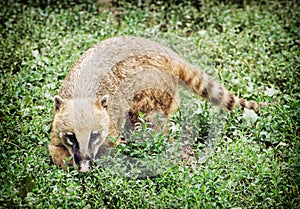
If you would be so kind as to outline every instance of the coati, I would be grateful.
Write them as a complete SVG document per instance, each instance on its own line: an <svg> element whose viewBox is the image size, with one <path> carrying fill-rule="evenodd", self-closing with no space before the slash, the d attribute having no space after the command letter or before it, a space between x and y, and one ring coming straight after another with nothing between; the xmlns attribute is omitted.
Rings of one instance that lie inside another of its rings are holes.
<svg viewBox="0 0 300 209"><path fill-rule="evenodd" d="M243 108L251 109L258 113L259 105L255 102L239 98L227 90L210 76L196 67L190 64L169 48L149 40L137 37L124 36L111 38L103 41L86 51L80 59L74 64L63 82L58 95L54 97L54 115L51 133L51 142L49 147L54 163L65 169L69 165L77 166L80 172L88 172L92 167L92 161L100 155L101 147L105 146L109 147L115 145L108 141L108 136L116 137L123 128L130 131L137 121L139 112L149 115L161 112L166 119L179 105L178 87L180 83L186 85L195 93L205 98L213 104L230 111L239 106ZM73 157L66 165L66 158Z"/></svg>

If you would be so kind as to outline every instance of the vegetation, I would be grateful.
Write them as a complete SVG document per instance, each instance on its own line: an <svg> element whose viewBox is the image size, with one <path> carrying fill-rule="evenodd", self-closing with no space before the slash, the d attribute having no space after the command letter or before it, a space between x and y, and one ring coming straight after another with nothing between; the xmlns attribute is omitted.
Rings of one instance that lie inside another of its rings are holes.
<svg viewBox="0 0 300 209"><path fill-rule="evenodd" d="M227 1L175 1L171 3L163 1L114 1L106 3L101 1L32 1L18 1L9 0L0 2L0 71L0 105L0 137L0 207L7 208L163 208L300 208L300 202L300 92L299 84L300 64L299 42L300 10L298 1ZM273 105L261 109L260 116L238 110L231 113L223 113L182 88L182 105L169 124L170 134L164 135L154 132L143 123L134 135L146 139L143 144L130 143L118 147L115 152L142 159L141 165L124 168L124 158L117 158L114 164L101 158L91 173L83 174L74 171L65 172L52 164L48 149L51 124L53 99L70 67L85 50L104 39L120 35L130 35L146 37L171 47L192 63L208 72L239 96L256 101L267 101ZM182 161L169 150L173 146L171 138L176 142L191 144L195 153L191 161Z"/></svg>

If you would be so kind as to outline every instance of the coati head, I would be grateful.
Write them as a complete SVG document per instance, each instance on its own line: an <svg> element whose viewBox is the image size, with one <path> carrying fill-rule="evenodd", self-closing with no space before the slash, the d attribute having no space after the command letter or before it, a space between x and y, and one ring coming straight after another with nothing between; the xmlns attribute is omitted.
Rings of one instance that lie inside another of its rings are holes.
<svg viewBox="0 0 300 209"><path fill-rule="evenodd" d="M53 124L56 136L60 139L63 144L68 150L73 159L74 165L78 166L79 171L86 172L90 170L92 166L92 162L95 158L100 147L105 141L108 134L109 118L108 114L106 110L107 109L108 95L104 95L100 100L86 98L64 99L59 96L55 96L54 101L54 117Z"/></svg>

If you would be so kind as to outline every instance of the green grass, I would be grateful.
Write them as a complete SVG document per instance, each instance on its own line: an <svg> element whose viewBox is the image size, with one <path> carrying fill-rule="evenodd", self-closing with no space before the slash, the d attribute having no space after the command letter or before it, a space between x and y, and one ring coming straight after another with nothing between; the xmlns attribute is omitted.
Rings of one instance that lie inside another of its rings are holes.
<svg viewBox="0 0 300 209"><path fill-rule="evenodd" d="M114 2L111 7L105 7L96 1L61 1L51 6L46 5L50 1L30 1L26 4L15 1L0 2L0 24L0 88L1 92L0 127L0 207L7 208L29 207L36 208L229 208L237 207L246 208L300 208L300 202L300 90L299 85L300 75L300 55L299 44L300 7L296 1L220 1L177 1L173 4L162 1ZM65 172L52 164L48 148L52 116L53 98L70 67L85 50L104 39L118 35L132 35L145 37L165 44L184 56L187 60L208 72L239 96L257 101L268 101L274 105L262 109L260 117L254 120L239 110L221 114L209 105L182 88L182 105L179 111L174 114L170 124L175 141L189 141L193 143L196 154L193 162L188 165L181 162L176 163L159 154L169 149L172 144L162 141L169 137L154 133L146 128L137 132L137 136L151 136L157 144L145 140L145 144L118 148L119 152L128 154L128 149L139 148L133 153L147 162L153 162L152 175L146 175L148 171L143 165L127 170L122 170L122 159L113 166L103 159L89 174L81 174L76 171Z"/></svg>

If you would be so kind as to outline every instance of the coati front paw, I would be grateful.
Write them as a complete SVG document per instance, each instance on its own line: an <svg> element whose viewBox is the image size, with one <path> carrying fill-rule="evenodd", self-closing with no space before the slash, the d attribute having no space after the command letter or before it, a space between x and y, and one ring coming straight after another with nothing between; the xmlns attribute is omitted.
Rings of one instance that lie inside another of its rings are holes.
<svg viewBox="0 0 300 209"><path fill-rule="evenodd" d="M50 154L51 152L53 162L57 165L61 167L66 171L68 166L73 166L73 160L69 158L71 158L71 156L68 151L64 146L59 146L51 145L49 146Z"/></svg>

